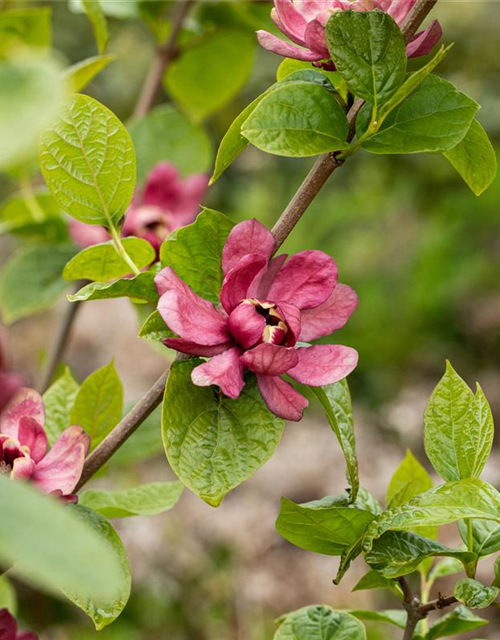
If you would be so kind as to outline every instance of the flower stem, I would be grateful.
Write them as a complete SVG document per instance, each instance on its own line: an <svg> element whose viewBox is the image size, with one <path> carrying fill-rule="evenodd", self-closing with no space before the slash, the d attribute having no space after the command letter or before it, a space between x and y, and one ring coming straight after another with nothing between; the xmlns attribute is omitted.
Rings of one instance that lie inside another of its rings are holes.
<svg viewBox="0 0 500 640"><path fill-rule="evenodd" d="M119 234L115 226L111 224L109 229L115 249L120 256L126 263L131 269L134 275L139 275L141 272L129 255L124 247Z"/></svg>
<svg viewBox="0 0 500 640"><path fill-rule="evenodd" d="M32 184L28 177L23 175L20 179L19 184L22 196L35 222L40 223L45 220L45 213L41 208L34 194Z"/></svg>

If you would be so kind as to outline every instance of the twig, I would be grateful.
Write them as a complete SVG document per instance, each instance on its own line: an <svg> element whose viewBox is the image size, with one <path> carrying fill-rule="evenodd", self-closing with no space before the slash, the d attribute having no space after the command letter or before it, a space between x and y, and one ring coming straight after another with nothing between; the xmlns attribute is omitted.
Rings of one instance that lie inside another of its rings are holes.
<svg viewBox="0 0 500 640"><path fill-rule="evenodd" d="M403 602L403 606L407 613L407 622L404 633L403 640L413 640L416 628L419 622L427 617L429 613L435 610L441 610L459 602L454 596L444 597L440 594L438 598L422 605L419 598L413 594L411 587L405 577L400 577L398 581L402 589L404 598Z"/></svg>
<svg viewBox="0 0 500 640"><path fill-rule="evenodd" d="M419 611L420 615L424 618L431 612L435 610L441 610L459 602L454 596L444 597L440 596L440 597L427 603L420 606Z"/></svg>
<svg viewBox="0 0 500 640"><path fill-rule="evenodd" d="M152 107L162 81L163 76L168 65L175 58L177 50L177 40L188 12L195 0L179 0L176 7L172 20L172 26L168 39L165 44L158 47L156 57L144 82L138 101L134 110L133 117L138 119L144 117Z"/></svg>

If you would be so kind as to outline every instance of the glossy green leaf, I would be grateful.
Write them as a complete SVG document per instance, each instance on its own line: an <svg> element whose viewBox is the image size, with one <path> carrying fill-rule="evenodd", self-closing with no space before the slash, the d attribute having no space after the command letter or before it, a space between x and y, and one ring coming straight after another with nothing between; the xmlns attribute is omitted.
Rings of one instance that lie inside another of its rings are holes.
<svg viewBox="0 0 500 640"><path fill-rule="evenodd" d="M95 448L116 425L121 419L123 403L123 387L116 371L113 360L112 362L94 372L84 380L80 388L71 413L71 423L81 426L91 439L91 449Z"/></svg>
<svg viewBox="0 0 500 640"><path fill-rule="evenodd" d="M158 342L161 342L167 338L175 337L175 334L168 328L159 312L155 310L148 317L140 329L138 336L142 338Z"/></svg>
<svg viewBox="0 0 500 640"><path fill-rule="evenodd" d="M486 132L477 120L473 120L472 124L465 138L455 147L445 152L444 155L465 181L475 195L479 196L490 186L497 174L497 164L496 153Z"/></svg>
<svg viewBox="0 0 500 640"><path fill-rule="evenodd" d="M486 520L472 520L473 547L473 551L480 557L488 556L500 550L500 523ZM466 522L459 522L458 525L460 534L465 544L468 542L468 534Z"/></svg>
<svg viewBox="0 0 500 640"><path fill-rule="evenodd" d="M72 302L76 302L89 300L108 299L127 297L135 301L156 303L159 297L154 283L155 274L152 272L145 272L132 278L128 278L109 283L94 282L85 286L75 294L68 296L68 299Z"/></svg>
<svg viewBox="0 0 500 640"><path fill-rule="evenodd" d="M34 8L13 8L3 9L0 15L0 57L13 52L15 53L24 47L40 49L48 49L51 45L51 9L48 7L36 7Z"/></svg>
<svg viewBox="0 0 500 640"><path fill-rule="evenodd" d="M198 295L215 303L219 303L219 295L223 280L222 267L222 251L227 238L234 225L227 217L216 211L209 209L204 209L193 224L182 228L170 235L162 245L160 251L160 259L163 267L169 266L173 268L176 274L194 290Z"/></svg>
<svg viewBox="0 0 500 640"><path fill-rule="evenodd" d="M438 638L451 636L456 634L465 633L488 624L488 621L481 618L469 611L466 607L461 605L452 612L447 614L441 618L431 626L426 636L426 640L435 640Z"/></svg>
<svg viewBox="0 0 500 640"><path fill-rule="evenodd" d="M387 494L387 502L388 508L392 508L400 506L404 504L416 496L432 488L433 484L432 480L428 473L425 469L408 449L406 455L394 474L390 482Z"/></svg>
<svg viewBox="0 0 500 640"><path fill-rule="evenodd" d="M86 490L80 497L79 504L90 508L108 518L120 518L132 516L153 516L164 512L173 508L178 501L184 489L183 483L178 482L160 482L142 485L129 489L112 491L102 490Z"/></svg>
<svg viewBox="0 0 500 640"><path fill-rule="evenodd" d="M82 0L82 4L85 11L92 26L94 37L99 51L102 55L105 49L109 39L109 31L107 21L99 0Z"/></svg>
<svg viewBox="0 0 500 640"><path fill-rule="evenodd" d="M269 412L262 400L254 378L249 378L238 400L231 400L223 396L215 388L195 386L191 380L191 371L203 361L197 359L173 363L166 388L163 406L162 429L164 445L170 465L181 481L192 491L212 506L218 506L226 494L254 474L273 454L279 443L284 427L284 422Z"/></svg>
<svg viewBox="0 0 500 640"><path fill-rule="evenodd" d="M336 67L346 82L351 92L358 97L377 107L384 103L394 94L404 81L407 63L406 46L400 28L389 14L376 10L367 12L351 11L343 11L335 12L327 23L326 32L328 47Z"/></svg>
<svg viewBox="0 0 500 640"><path fill-rule="evenodd" d="M110 624L121 614L130 596L131 584L131 577L128 559L122 543L117 533L105 517L84 506L76 505L71 505L70 509L85 525L92 532L99 538L101 545L105 545L109 554L113 557L115 563L119 568L119 580L114 590L104 598L89 598L83 589L78 588L72 589L63 588L63 593L75 604L85 612L93 621L95 626L98 631ZM99 569L98 574L103 572Z"/></svg>
<svg viewBox="0 0 500 640"><path fill-rule="evenodd" d="M82 250L68 262L63 271L63 279L68 280L80 280L107 281L125 276L130 273L130 267L118 253L113 242L109 242L93 245ZM150 243L145 239L133 237L122 238L122 244L130 258L140 270L148 266L156 259L156 252Z"/></svg>
<svg viewBox="0 0 500 640"><path fill-rule="evenodd" d="M69 100L56 124L42 134L39 147L41 169L49 189L64 210L78 220L91 224L110 226L120 220L128 208L134 191L136 171L134 148L131 139L124 126L112 112L94 99L80 94L75 94Z"/></svg>
<svg viewBox="0 0 500 640"><path fill-rule="evenodd" d="M241 132L253 145L266 152L284 156L297 157L313 156L326 152L345 149L349 146L347 142L349 127L346 117L334 94L321 86L312 83L290 82L269 93L257 106L243 124Z"/></svg>
<svg viewBox="0 0 500 640"><path fill-rule="evenodd" d="M89 84L96 75L97 75L116 59L115 55L110 54L106 55L93 56L75 64L65 70L64 76L71 92L79 92Z"/></svg>
<svg viewBox="0 0 500 640"><path fill-rule="evenodd" d="M350 614L342 611L336 611L325 605L314 605L289 613L281 619L279 628L274 636L274 640L366 640L366 632L362 623Z"/></svg>
<svg viewBox="0 0 500 640"><path fill-rule="evenodd" d="M50 446L52 446L64 430L71 426L70 416L80 387L73 377L69 369L70 368L66 368L63 373L49 388L43 395L43 399L45 407L45 420L44 427Z"/></svg>
<svg viewBox="0 0 500 640"><path fill-rule="evenodd" d="M478 581L470 578L464 578L456 583L454 590L454 596L461 602L470 608L481 609L486 608L492 604L496 599L499 593L499 589L495 586L489 587L484 585Z"/></svg>
<svg viewBox="0 0 500 640"><path fill-rule="evenodd" d="M359 482L358 463L357 461L351 398L347 380L342 380L335 384L322 387L310 387L317 397L322 405L329 423L337 438L343 451L347 467L347 475L351 491L351 499L355 501L359 488Z"/></svg>
<svg viewBox="0 0 500 640"><path fill-rule="evenodd" d="M386 623L403 629L406 627L407 615L405 611L401 610L388 610L376 611L354 610L349 610L350 614L359 619L362 620Z"/></svg>
<svg viewBox="0 0 500 640"><path fill-rule="evenodd" d="M364 575L358 582L352 590L353 592L366 590L381 589L388 589L395 593L398 597L402 597L402 590L397 581L383 577L380 573L372 569Z"/></svg>
<svg viewBox="0 0 500 640"><path fill-rule="evenodd" d="M129 128L136 149L138 180L142 183L150 171L161 161L168 161L174 164L183 176L208 171L212 165L213 152L211 140L203 128L190 122L188 118L169 105L164 105L154 109L144 118L136 122Z"/></svg>
<svg viewBox="0 0 500 640"><path fill-rule="evenodd" d="M5 574L0 577L0 609L8 609L11 614L15 616L17 612L17 597L15 589Z"/></svg>
<svg viewBox="0 0 500 640"><path fill-rule="evenodd" d="M29 245L17 252L4 266L0 276L0 308L4 323L9 324L52 307L68 286L62 278L63 269L68 260L74 255L75 249L72 245L57 244Z"/></svg>

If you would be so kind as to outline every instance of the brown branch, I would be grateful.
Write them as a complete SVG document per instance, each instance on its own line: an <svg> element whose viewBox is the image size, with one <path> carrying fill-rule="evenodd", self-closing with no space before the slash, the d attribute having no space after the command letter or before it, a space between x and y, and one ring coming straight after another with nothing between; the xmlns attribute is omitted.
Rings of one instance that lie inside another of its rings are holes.
<svg viewBox="0 0 500 640"><path fill-rule="evenodd" d="M438 598L420 606L419 610L419 614L424 618L431 612L437 610L441 610L459 602L454 596L444 597L440 595Z"/></svg>

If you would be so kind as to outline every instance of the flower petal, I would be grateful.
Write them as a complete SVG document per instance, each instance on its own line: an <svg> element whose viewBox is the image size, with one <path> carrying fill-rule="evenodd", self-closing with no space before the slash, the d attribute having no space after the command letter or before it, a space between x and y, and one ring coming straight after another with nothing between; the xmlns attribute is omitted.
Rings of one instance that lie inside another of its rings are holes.
<svg viewBox="0 0 500 640"><path fill-rule="evenodd" d="M80 479L86 454L90 446L90 437L78 426L71 426L63 432L49 452L37 466L33 475L33 480L41 489L47 493L59 490L65 495L72 492Z"/></svg>
<svg viewBox="0 0 500 640"><path fill-rule="evenodd" d="M256 298L260 300L266 300L271 286L274 280L281 269L287 258L287 254L282 254L272 259L257 275L248 290L248 297L252 298Z"/></svg>
<svg viewBox="0 0 500 640"><path fill-rule="evenodd" d="M286 346L294 346L298 339L301 332L301 317L303 312L293 304L281 301L278 306L278 310L284 318L289 330L286 336L285 341Z"/></svg>
<svg viewBox="0 0 500 640"><path fill-rule="evenodd" d="M286 420L299 422L302 418L304 409L308 406L308 402L306 398L299 393L294 387L279 377L265 376L257 375L257 381L260 392L269 410L276 415Z"/></svg>
<svg viewBox="0 0 500 640"><path fill-rule="evenodd" d="M230 314L228 322L229 331L234 338L243 348L247 349L255 345L262 337L266 322L265 318L257 312L256 307L252 304L248 302L242 302Z"/></svg>
<svg viewBox="0 0 500 640"><path fill-rule="evenodd" d="M358 305L358 298L355 292L351 288L346 285L338 284L335 288L331 296L321 305L313 309L303 310L301 316L302 328L298 339L302 341L308 342L330 334L344 326L349 318L356 309Z"/></svg>
<svg viewBox="0 0 500 640"><path fill-rule="evenodd" d="M281 56L304 61L318 61L323 59L322 55L315 52L312 52L295 45L293 45L282 40L276 36L264 30L259 30L257 33L257 38L261 46L266 49Z"/></svg>
<svg viewBox="0 0 500 640"><path fill-rule="evenodd" d="M181 338L168 338L162 341L164 345L170 348L186 354L204 357L211 357L219 354L235 346L233 340L211 346L201 345L197 343L185 340Z"/></svg>
<svg viewBox="0 0 500 640"><path fill-rule="evenodd" d="M441 24L435 19L430 26L425 30L415 35L415 36L408 45L406 50L409 58L424 56L428 54L440 40L443 34Z"/></svg>
<svg viewBox="0 0 500 640"><path fill-rule="evenodd" d="M262 343L256 347L245 352L240 359L245 366L252 371L258 374L269 376L276 376L286 372L297 365L299 361L297 350L293 348L288 348L281 346L268 343Z"/></svg>
<svg viewBox="0 0 500 640"><path fill-rule="evenodd" d="M0 609L0 640L16 640L17 627L17 623L15 618L10 614L8 610L4 608L5 609Z"/></svg>
<svg viewBox="0 0 500 640"><path fill-rule="evenodd" d="M147 178L144 189L144 193L141 204L158 207L165 211L171 211L176 202L181 190L181 184L178 171L173 164L166 162L160 162L152 169Z"/></svg>
<svg viewBox="0 0 500 640"><path fill-rule="evenodd" d="M305 309L317 307L330 297L335 287L338 277L338 271L334 260L322 251L312 250L298 253L292 256L277 275L270 289L268 296L269 300L279 303L281 301L292 303L300 309Z"/></svg>
<svg viewBox="0 0 500 640"><path fill-rule="evenodd" d="M327 59L331 57L327 44L325 32L325 27L317 20L312 20L307 26L305 33L305 41L306 45L310 50L321 54L323 58Z"/></svg>
<svg viewBox="0 0 500 640"><path fill-rule="evenodd" d="M225 275L238 264L241 259L249 254L254 254L265 257L267 263L275 249L275 243L273 235L266 227L256 220L252 219L237 224L231 231L227 239L223 250L222 263L223 273Z"/></svg>
<svg viewBox="0 0 500 640"><path fill-rule="evenodd" d="M10 477L14 480L27 480L32 477L36 467L35 461L29 457L19 457L14 460ZM2 637L0 633L0 640Z"/></svg>
<svg viewBox="0 0 500 640"><path fill-rule="evenodd" d="M35 390L27 388L22 388L10 401L0 416L0 432L13 438L18 439L19 421L21 417L32 417L42 425L45 423L45 410L42 398Z"/></svg>
<svg viewBox="0 0 500 640"><path fill-rule="evenodd" d="M229 315L247 296L249 288L256 276L260 272L267 262L266 256L255 254L250 254L244 256L227 274L224 279L220 296L221 304Z"/></svg>
<svg viewBox="0 0 500 640"><path fill-rule="evenodd" d="M241 349L235 347L215 356L207 362L197 367L192 371L191 376L192 382L198 386L204 386L217 385L225 395L233 399L238 398L244 386L244 381L243 376L244 368L240 362Z"/></svg>
<svg viewBox="0 0 500 640"><path fill-rule="evenodd" d="M380 6L380 8L390 14L393 19L395 20L398 25L402 24L409 13L412 9L416 2L416 0L392 0L385 3L388 7Z"/></svg>
<svg viewBox="0 0 500 640"><path fill-rule="evenodd" d="M352 348L340 345L314 345L309 347L301 348L296 349L299 359L298 365L286 372L288 375L300 383L312 386L321 386L335 383L344 378L351 373L356 366L358 361L358 353Z"/></svg>
<svg viewBox="0 0 500 640"><path fill-rule="evenodd" d="M29 448L31 458L37 463L41 461L45 454L47 449L47 437L44 429L36 419L28 416L23 416L19 422L18 438L21 445Z"/></svg>

